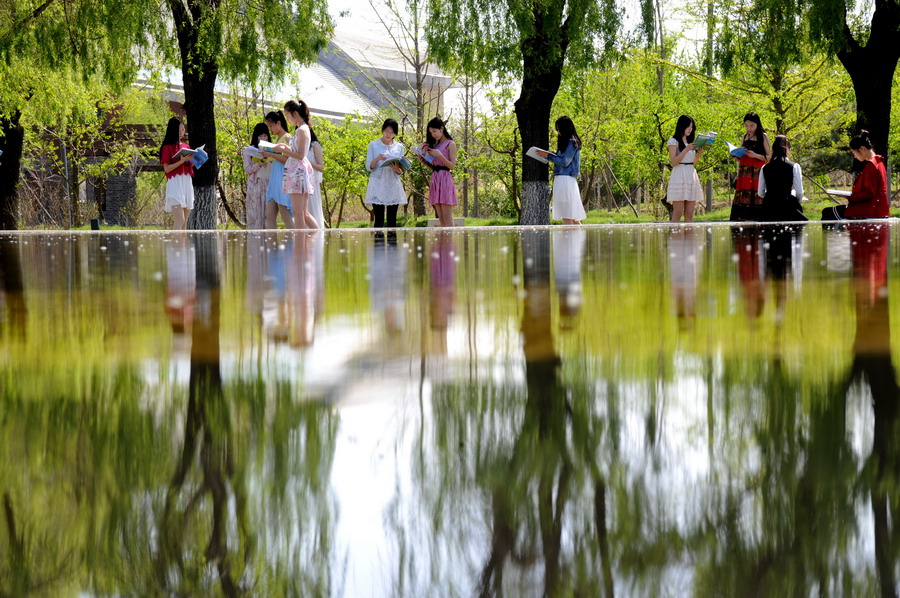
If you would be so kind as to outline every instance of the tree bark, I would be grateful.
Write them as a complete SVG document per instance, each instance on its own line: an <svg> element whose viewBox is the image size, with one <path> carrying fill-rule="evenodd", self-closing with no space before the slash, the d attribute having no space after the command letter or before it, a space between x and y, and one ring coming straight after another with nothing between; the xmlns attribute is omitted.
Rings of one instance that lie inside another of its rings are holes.
<svg viewBox="0 0 900 598"><path fill-rule="evenodd" d="M900 2L896 0L876 0L869 37L865 46L860 45L845 22L843 30L845 49L838 52L837 56L852 80L857 104L857 129L867 129L871 134L876 153L887 157L890 126L891 94L894 74L900 54L900 44L897 40L900 29Z"/></svg>
<svg viewBox="0 0 900 598"><path fill-rule="evenodd" d="M24 138L24 131L20 123L21 112L15 111L8 117L0 118L0 134L2 138L0 144L3 154L0 158L0 230L16 230L18 223L18 208L17 187L20 176L20 169Z"/></svg>
<svg viewBox="0 0 900 598"><path fill-rule="evenodd" d="M535 146L548 150L549 142L550 114L553 100L560 87L562 71L567 45L567 38L558 32L559 24L548 22L541 8L537 7L534 14L535 22L533 35L521 39L520 46L523 57L523 75L521 93L514 105L523 150ZM522 151L522 206L519 223L526 225L549 225L549 189L547 165L525 156ZM556 27L555 33L550 27Z"/></svg>

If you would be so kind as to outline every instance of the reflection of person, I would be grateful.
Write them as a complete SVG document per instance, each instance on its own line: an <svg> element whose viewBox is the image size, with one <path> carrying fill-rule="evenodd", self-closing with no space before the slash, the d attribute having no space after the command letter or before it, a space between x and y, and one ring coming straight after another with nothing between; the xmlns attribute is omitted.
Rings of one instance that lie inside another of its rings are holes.
<svg viewBox="0 0 900 598"><path fill-rule="evenodd" d="M540 149L538 153L554 164L554 180L552 192L552 216L554 220L559 220L568 225L579 224L586 216L582 203L577 179L580 174L580 150L582 145L574 124L570 117L562 116L554 123L558 135L556 156Z"/></svg>
<svg viewBox="0 0 900 598"><path fill-rule="evenodd" d="M450 315L452 314L455 294L456 262L455 248L452 233L448 232L440 232L431 248L430 273L430 319L431 329L438 334L439 346L437 347L440 352L446 352L446 338Z"/></svg>
<svg viewBox="0 0 900 598"><path fill-rule="evenodd" d="M308 347L313 343L314 335L316 292L316 267L313 251L314 235L307 233L299 233L294 237L293 251L287 255L286 272L286 297L290 345L297 347Z"/></svg>
<svg viewBox="0 0 900 598"><path fill-rule="evenodd" d="M311 140L311 131L308 123L310 118L309 107L302 101L289 100L283 108L289 122L296 127L289 146L281 143L276 146L275 151L289 158L285 164L282 192L290 195L294 229L318 229L318 224L309 212L309 197L315 193L313 169L308 157Z"/></svg>
<svg viewBox="0 0 900 598"><path fill-rule="evenodd" d="M281 216L286 228L293 228L293 220L289 195L282 192L284 167L287 157L277 154L273 154L271 159L270 176L266 192L266 229L273 229L277 228L277 216ZM288 126L283 112L268 112L265 118L265 122L271 132L272 142L276 144L290 144L290 137L287 130Z"/></svg>
<svg viewBox="0 0 900 598"><path fill-rule="evenodd" d="M406 252L398 248L394 233L389 233L387 243L382 239L376 239L369 255L370 302L373 311L383 315L386 331L391 332L397 332L403 329L404 321L404 309L406 301Z"/></svg>
<svg viewBox="0 0 900 598"><path fill-rule="evenodd" d="M667 189L667 198L674 208L671 217L672 222L680 221L683 213L685 222L691 222L696 204L702 197L702 190L696 169L696 165L704 149L695 150L694 141L696 134L696 126L694 120L689 116L681 114L676 124L674 135L668 140L667 145L672 170Z"/></svg>
<svg viewBox="0 0 900 598"><path fill-rule="evenodd" d="M762 314L765 301L765 260L763 252L763 243L760 230L755 228L745 228L747 229L733 231L733 240L738 259L738 272L746 303L746 314L749 319L754 320Z"/></svg>
<svg viewBox="0 0 900 598"><path fill-rule="evenodd" d="M757 192L759 196L763 198L760 220L769 222L778 221L808 221L802 210L801 203L803 196L802 173L800 165L789 160L791 145L786 136L779 135L775 137L772 149L772 156L771 161L761 169Z"/></svg>
<svg viewBox="0 0 900 598"><path fill-rule="evenodd" d="M310 197L309 202L309 211L313 218L317 224L319 229L324 229L324 216L322 200L321 187L323 179L324 167L324 160L323 149L314 130L310 129L311 138L309 152L309 159L314 172L313 175L315 191Z"/></svg>
<svg viewBox="0 0 900 598"><path fill-rule="evenodd" d="M245 153L243 157L243 164L244 170L247 175L247 188L245 204L246 210L247 230L259 230L265 228L265 213L266 191L269 183L270 167L269 159L263 158L255 158ZM250 143L251 147L258 148L259 140L268 141L268 127L263 123L258 123L254 128Z"/></svg>
<svg viewBox="0 0 900 598"><path fill-rule="evenodd" d="M287 233L287 238L278 236L274 239L272 250L266 252L266 257L270 282L265 291L263 298L263 326L274 343L281 343L289 340L286 298L287 275L286 270L289 257L293 252L293 237L292 233Z"/></svg>
<svg viewBox="0 0 900 598"><path fill-rule="evenodd" d="M822 220L862 219L873 218L885 218L890 216L886 174L884 158L875 153L868 131L862 130L850 141L850 150L854 158L863 164L862 170L857 177L854 183L848 204L824 209L822 213Z"/></svg>
<svg viewBox="0 0 900 598"><path fill-rule="evenodd" d="M438 118L434 118L427 124L426 143L421 146L421 151L433 161L430 163L420 155L419 160L433 171L429 187L429 202L435 209L440 222L440 226L447 227L454 226L452 214L454 206L458 204L455 185L451 172L455 168L457 157L457 147L446 128L444 121Z"/></svg>
<svg viewBox="0 0 900 598"><path fill-rule="evenodd" d="M747 151L743 157L738 158L738 173L736 183L736 189L731 211L730 220L735 221L758 221L761 213L763 200L758 194L759 178L760 169L767 163L771 154L771 148L769 139L765 132L759 116L754 112L750 112L744 116L744 126L746 131L741 144Z"/></svg>
<svg viewBox="0 0 900 598"><path fill-rule="evenodd" d="M191 324L196 300L196 254L194 246L188 238L182 237L174 239L166 245L167 277L166 302L166 310L173 332L177 334L184 334Z"/></svg>
<svg viewBox="0 0 900 598"><path fill-rule="evenodd" d="M697 238L692 227L677 228L671 232L668 240L669 258L669 274L671 291L675 305L677 318L681 324L692 321L695 315L695 304L701 266L702 239Z"/></svg>
<svg viewBox="0 0 900 598"><path fill-rule="evenodd" d="M553 229L552 236L554 278L559 300L559 307L561 319L561 325L566 326L571 325L571 319L579 314L582 302L581 268L586 241L586 231L582 229Z"/></svg>
<svg viewBox="0 0 900 598"><path fill-rule="evenodd" d="M190 154L178 158L174 156L183 148L191 149L189 145L182 142L186 134L184 125L177 117L171 117L168 122L166 132L160 149L159 158L167 180L166 187L166 199L164 208L166 212L172 212L174 219L174 230L184 230L194 203L194 194L192 180L194 169Z"/></svg>
<svg viewBox="0 0 900 598"><path fill-rule="evenodd" d="M248 312L261 319L263 311L263 301L268 275L268 256L266 250L266 243L267 237L265 233L253 233L246 236L247 265L247 294Z"/></svg>
<svg viewBox="0 0 900 598"><path fill-rule="evenodd" d="M374 227L379 228L385 226L385 212L387 216L387 227L397 227L396 217L399 206L406 203L406 196L401 177L402 169L395 163L386 168L379 165L385 160L403 157L405 150L404 145L395 139L400 125L394 120L388 118L382 125L382 137L369 143L366 160L366 169L370 173L366 193L366 203L372 205L374 216Z"/></svg>

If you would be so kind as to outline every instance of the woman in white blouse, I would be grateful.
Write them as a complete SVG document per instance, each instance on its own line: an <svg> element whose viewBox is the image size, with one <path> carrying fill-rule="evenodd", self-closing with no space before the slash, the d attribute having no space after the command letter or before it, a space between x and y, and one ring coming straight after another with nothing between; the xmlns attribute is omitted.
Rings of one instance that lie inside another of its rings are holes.
<svg viewBox="0 0 900 598"><path fill-rule="evenodd" d="M366 194L366 204L372 205L374 216L374 227L380 228L385 226L385 212L387 216L387 227L397 227L396 217L399 206L405 204L407 200L401 177L402 169L397 163L383 164L389 160L403 157L405 150L404 145L395 139L399 129L397 121L388 118L382 125L382 137L369 143L366 161L366 169L370 174Z"/></svg>
<svg viewBox="0 0 900 598"><path fill-rule="evenodd" d="M763 198L761 221L771 222L778 221L805 221L809 219L803 214L801 203L803 196L802 173L800 165L789 160L791 146L789 140L784 135L778 135L772 144L772 160L761 169L757 191L757 195Z"/></svg>

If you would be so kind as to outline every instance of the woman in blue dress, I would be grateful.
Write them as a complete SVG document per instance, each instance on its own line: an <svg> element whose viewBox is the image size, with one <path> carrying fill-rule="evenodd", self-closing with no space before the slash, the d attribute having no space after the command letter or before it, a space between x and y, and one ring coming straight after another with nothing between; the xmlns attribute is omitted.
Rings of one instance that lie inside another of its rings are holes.
<svg viewBox="0 0 900 598"><path fill-rule="evenodd" d="M277 217L279 213L287 229L293 228L293 221L290 196L282 191L284 167L287 157L279 154L273 154L269 181L266 193L266 229L277 229ZM270 137L272 143L277 144L281 143L286 145L290 143L290 136L288 132L288 126L284 115L281 111L273 112L268 113L265 117L265 122L272 133Z"/></svg>

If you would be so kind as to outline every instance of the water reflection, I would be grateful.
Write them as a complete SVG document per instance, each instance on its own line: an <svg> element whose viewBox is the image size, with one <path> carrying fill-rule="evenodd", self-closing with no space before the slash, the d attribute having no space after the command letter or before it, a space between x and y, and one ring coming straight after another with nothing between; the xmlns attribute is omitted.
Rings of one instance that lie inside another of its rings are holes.
<svg viewBox="0 0 900 598"><path fill-rule="evenodd" d="M0 465L0 595L50 594L299 595L697 595L897 595L898 384L892 358L890 293L896 286L896 233L888 223L853 223L842 228L721 226L435 231L214 234L5 235L0 237L0 446L6 458Z"/></svg>

